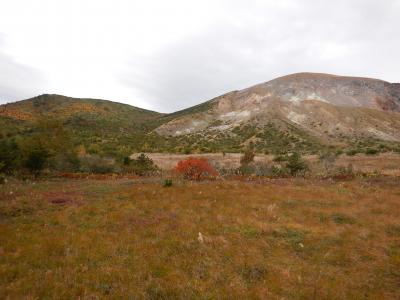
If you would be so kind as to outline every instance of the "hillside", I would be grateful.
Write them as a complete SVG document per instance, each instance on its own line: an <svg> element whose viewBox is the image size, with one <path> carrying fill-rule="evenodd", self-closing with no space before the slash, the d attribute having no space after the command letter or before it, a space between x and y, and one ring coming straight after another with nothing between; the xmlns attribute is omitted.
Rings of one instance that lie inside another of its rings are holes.
<svg viewBox="0 0 400 300"><path fill-rule="evenodd" d="M57 95L46 95L48 94L25 100L0 106L0 125L1 123L0 135L4 137L28 135L35 131L37 124L40 120L53 119L63 123L64 127L73 137L75 144L84 144L89 151L90 148L103 150L107 153L113 153L120 147L124 145L129 148L137 149L144 135L160 125L160 118L163 114L138 108L128 105L104 100L73 98Z"/></svg>
<svg viewBox="0 0 400 300"><path fill-rule="evenodd" d="M243 90L230 92L195 106L169 114L163 114L105 100L71 98L58 95L43 95L30 99L0 106L0 133L2 137L23 136L33 133L39 119L56 119L63 123L65 129L72 134L76 145L84 145L87 150L104 154L139 152L239 152L251 146L258 152L273 153L280 153L294 150L306 153L315 153L329 149L349 151L371 148L381 151L400 149L400 84L394 84L375 79L312 73L299 73L278 78Z"/></svg>
<svg viewBox="0 0 400 300"><path fill-rule="evenodd" d="M372 146L392 144L397 144L400 140L400 85L388 83L380 80L310 73L300 73L286 76L239 91L235 91L216 98L205 109L179 116L157 128L155 132L165 136L173 136L181 140L189 139L195 141L194 147L233 151L237 151L251 144L259 151L269 151L276 152L283 150L315 151L327 147L348 148Z"/></svg>

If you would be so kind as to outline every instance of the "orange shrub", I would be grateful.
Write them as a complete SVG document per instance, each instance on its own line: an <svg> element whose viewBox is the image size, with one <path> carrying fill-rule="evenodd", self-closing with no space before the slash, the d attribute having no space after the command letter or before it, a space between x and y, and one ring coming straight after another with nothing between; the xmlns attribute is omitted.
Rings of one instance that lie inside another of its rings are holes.
<svg viewBox="0 0 400 300"><path fill-rule="evenodd" d="M206 159L202 158L195 158L191 157L189 158L178 162L177 166L175 167L175 171L186 179L193 180L200 180L215 177L218 175L217 171L209 163Z"/></svg>

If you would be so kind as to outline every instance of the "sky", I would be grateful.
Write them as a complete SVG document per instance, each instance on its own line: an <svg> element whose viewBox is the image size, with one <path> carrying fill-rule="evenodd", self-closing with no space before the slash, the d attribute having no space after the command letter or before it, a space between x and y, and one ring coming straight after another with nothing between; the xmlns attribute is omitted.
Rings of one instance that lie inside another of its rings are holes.
<svg viewBox="0 0 400 300"><path fill-rule="evenodd" d="M242 89L281 76L298 72L318 72L342 75L370 77L400 83L400 0L301 0L249 0L245 1L231 0L145 0L0 0L0 104L24 99L46 93L60 94L73 97L87 97L111 100L161 112L171 112L198 104L230 91Z"/></svg>

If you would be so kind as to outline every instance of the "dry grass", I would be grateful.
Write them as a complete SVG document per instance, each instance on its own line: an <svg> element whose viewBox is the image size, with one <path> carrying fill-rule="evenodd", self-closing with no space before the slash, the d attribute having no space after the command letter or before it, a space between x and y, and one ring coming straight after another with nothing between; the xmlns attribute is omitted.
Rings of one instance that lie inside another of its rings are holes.
<svg viewBox="0 0 400 300"><path fill-rule="evenodd" d="M395 153L382 153L382 154L371 156L372 155L359 154L352 156L342 155L335 161L334 166L339 167L341 166L346 167L351 163L355 171L359 171L369 173L376 171L383 175L400 176L400 155ZM148 153L147 155L154 161L157 166L164 170L168 170L173 169L180 160L183 160L189 157L203 157L207 159L212 163L224 168L238 168L240 165L240 159L243 154L237 153L227 153L224 155L221 153L197 154L175 154L153 153ZM319 171L323 172L318 155L309 155L303 157L310 165L315 172ZM270 155L257 154L254 159L257 162L271 164L273 160L274 156ZM139 154L133 154L131 158L135 158Z"/></svg>
<svg viewBox="0 0 400 300"><path fill-rule="evenodd" d="M294 179L281 179L256 182L222 181L197 183L177 182L170 188L164 188L157 178L144 181L124 179L105 180L67 179L28 183L12 182L0 188L0 298L5 299L96 299L100 298L163 299L400 299L400 186L397 178L374 178L340 182Z"/></svg>

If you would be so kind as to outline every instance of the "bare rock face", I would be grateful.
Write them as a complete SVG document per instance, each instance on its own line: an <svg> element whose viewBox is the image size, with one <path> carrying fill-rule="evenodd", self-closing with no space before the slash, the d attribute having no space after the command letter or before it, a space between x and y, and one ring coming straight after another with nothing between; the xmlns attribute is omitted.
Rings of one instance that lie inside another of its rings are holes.
<svg viewBox="0 0 400 300"><path fill-rule="evenodd" d="M363 136L392 141L400 141L400 83L393 84L381 80L366 78L337 76L328 74L308 73L299 73L282 77L239 91L230 92L214 99L208 109L182 115L156 129L159 134L176 136L201 132L208 133L218 131L222 132L231 131L235 128L244 124L259 127L268 123L285 122L307 131L312 135L322 139L325 135L336 136L356 137Z"/></svg>
<svg viewBox="0 0 400 300"><path fill-rule="evenodd" d="M298 102L306 100L317 100L340 106L365 107L387 111L400 111L400 91L399 84L393 84L379 80L367 78L338 76L325 74L309 73L299 73L278 78L263 84L258 85L243 91L244 93L253 92L270 97L275 97L283 101Z"/></svg>
<svg viewBox="0 0 400 300"><path fill-rule="evenodd" d="M257 101L262 102L274 99L295 103L299 103L306 100L317 100L338 106L363 107L386 111L400 111L400 84L392 84L384 81L368 78L350 77L313 73L299 73L278 78L243 90L235 93L231 100L238 105L242 105L253 104ZM251 97L253 101L249 101Z"/></svg>

